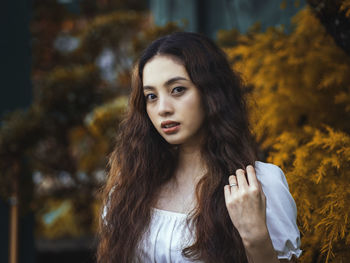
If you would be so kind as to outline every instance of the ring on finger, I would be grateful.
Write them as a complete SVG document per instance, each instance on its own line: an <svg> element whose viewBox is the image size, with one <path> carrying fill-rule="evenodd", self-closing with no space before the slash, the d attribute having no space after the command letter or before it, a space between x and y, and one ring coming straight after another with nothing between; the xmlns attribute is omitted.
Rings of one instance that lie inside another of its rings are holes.
<svg viewBox="0 0 350 263"><path fill-rule="evenodd" d="M231 175L229 178L229 184L231 188L235 186L239 186L238 185L237 179L235 175Z"/></svg>

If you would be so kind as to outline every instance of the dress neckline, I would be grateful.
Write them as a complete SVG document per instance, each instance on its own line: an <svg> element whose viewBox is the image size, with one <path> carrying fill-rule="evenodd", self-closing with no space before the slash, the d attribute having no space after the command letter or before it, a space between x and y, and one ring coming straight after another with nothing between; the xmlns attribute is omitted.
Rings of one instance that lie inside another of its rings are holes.
<svg viewBox="0 0 350 263"><path fill-rule="evenodd" d="M152 206L153 211L157 212L158 214L169 215L167 216L183 217L187 217L188 215L184 213L177 212L166 210L160 209L153 207Z"/></svg>

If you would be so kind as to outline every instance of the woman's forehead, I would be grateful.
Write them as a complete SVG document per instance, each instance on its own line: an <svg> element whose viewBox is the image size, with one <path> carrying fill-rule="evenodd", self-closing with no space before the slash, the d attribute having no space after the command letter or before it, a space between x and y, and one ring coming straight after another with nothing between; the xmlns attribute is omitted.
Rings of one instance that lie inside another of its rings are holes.
<svg viewBox="0 0 350 263"><path fill-rule="evenodd" d="M156 56L146 63L144 67L142 76L144 77L142 81L144 86L156 86L163 85L170 79L177 78L181 78L189 80L188 74L184 66L179 60L174 58L170 56Z"/></svg>

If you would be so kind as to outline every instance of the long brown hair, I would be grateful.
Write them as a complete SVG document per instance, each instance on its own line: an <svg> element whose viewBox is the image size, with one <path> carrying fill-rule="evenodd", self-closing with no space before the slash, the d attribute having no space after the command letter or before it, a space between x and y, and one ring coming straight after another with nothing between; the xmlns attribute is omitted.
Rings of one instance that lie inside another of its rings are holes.
<svg viewBox="0 0 350 263"><path fill-rule="evenodd" d="M196 240L191 246L184 248L182 252L185 257L206 262L248 262L240 235L233 225L226 209L224 197L224 187L228 182L228 177L239 168L244 168L249 164L255 165L256 157L256 148L254 138L250 131L245 100L243 94L244 88L240 76L231 69L224 52L220 49L208 38L200 34L184 32L178 32L157 39L146 48L134 69L128 113L119 128L115 148L109 159L109 178L104 191L104 205L109 209L100 224L100 239L97 254L98 262L104 263L115 262L127 263L136 261L138 244L148 227L151 219L151 210L161 186L171 179L176 168L178 157L177 149L165 141L155 129L146 112L146 103L142 88L142 75L145 64L156 55L169 55L178 58L184 65L192 82L199 89L206 116L204 125L207 135L201 150L202 158L206 162L208 170L196 187L197 205L190 218L195 227Z"/></svg>

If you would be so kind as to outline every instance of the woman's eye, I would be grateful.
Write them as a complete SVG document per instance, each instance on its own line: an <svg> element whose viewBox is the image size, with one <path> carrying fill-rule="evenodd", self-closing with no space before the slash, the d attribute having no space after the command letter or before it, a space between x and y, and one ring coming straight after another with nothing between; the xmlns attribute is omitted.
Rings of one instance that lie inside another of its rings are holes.
<svg viewBox="0 0 350 263"><path fill-rule="evenodd" d="M176 86L173 90L174 93L180 93L184 91L185 89L185 87L179 86L177 88Z"/></svg>
<svg viewBox="0 0 350 263"><path fill-rule="evenodd" d="M146 96L145 94L146 100L151 100L155 99L156 96L153 94L147 94Z"/></svg>

